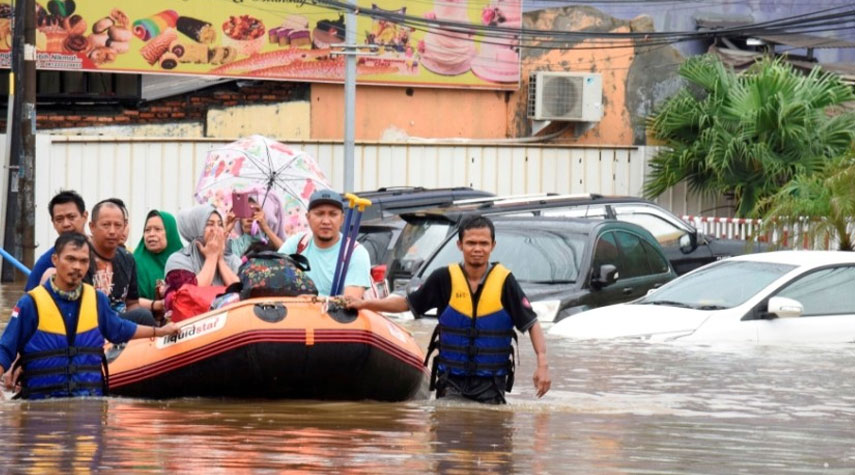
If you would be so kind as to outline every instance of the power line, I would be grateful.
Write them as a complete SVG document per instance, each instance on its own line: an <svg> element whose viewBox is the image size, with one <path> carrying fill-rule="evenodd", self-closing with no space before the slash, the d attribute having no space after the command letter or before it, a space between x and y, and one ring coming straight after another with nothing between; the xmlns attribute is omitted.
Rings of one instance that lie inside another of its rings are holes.
<svg viewBox="0 0 855 475"><path fill-rule="evenodd" d="M376 8L364 9L335 0L314 0L311 4L340 14L355 10L358 15L366 16L375 20L380 19L408 27L415 31L423 32L486 44L506 46L510 44L530 49L572 49L576 50L593 49L619 49L633 47L650 47L699 40L713 40L722 36L784 35L839 31L847 31L855 28L855 10L848 4L751 24L714 30L651 32L602 32L586 30L578 31L560 31L492 26L438 19L429 19ZM274 13L281 13L281 8L248 6L253 9ZM637 0L638 3L662 2L666 0ZM582 41L593 43L589 46L577 46ZM633 40L628 44L623 42L628 40Z"/></svg>

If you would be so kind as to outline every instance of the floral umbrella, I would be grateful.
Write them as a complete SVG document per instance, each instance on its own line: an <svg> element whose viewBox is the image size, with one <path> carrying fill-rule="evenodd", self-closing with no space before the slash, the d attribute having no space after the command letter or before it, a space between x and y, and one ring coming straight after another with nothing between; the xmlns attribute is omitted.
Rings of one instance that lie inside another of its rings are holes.
<svg viewBox="0 0 855 475"><path fill-rule="evenodd" d="M198 182L195 192L196 200L200 203L211 203L225 214L232 207L232 191L253 193L265 209L269 209L271 200L281 206L281 218L275 231L281 236L289 236L307 229L305 212L310 195L317 189L330 188L327 179L314 158L305 152L259 135L253 135L208 152L204 170Z"/></svg>

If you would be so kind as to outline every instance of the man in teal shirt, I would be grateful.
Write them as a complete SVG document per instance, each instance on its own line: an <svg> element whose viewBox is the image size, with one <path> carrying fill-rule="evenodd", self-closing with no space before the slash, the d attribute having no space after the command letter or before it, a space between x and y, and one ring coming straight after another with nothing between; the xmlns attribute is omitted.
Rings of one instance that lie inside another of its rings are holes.
<svg viewBox="0 0 855 475"><path fill-rule="evenodd" d="M333 190L320 190L312 193L308 206L307 218L311 233L294 235L285 242L278 251L283 254L301 254L308 259L311 269L307 273L314 283L320 295L330 296L332 282L343 239L341 230L344 220L344 209L342 196ZM366 249L357 243L347 269L343 295L355 298L363 298L365 290L371 286L370 269L370 259Z"/></svg>

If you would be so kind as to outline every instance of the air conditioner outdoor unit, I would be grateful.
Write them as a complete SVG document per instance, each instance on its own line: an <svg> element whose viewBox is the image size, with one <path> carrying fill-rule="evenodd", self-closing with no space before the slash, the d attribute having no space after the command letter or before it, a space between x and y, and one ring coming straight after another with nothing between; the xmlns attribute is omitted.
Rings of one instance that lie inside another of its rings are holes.
<svg viewBox="0 0 855 475"><path fill-rule="evenodd" d="M603 117L602 94L602 76L596 73L552 72L541 71L533 73L530 78L529 91L528 117L538 121L566 121L597 122Z"/></svg>

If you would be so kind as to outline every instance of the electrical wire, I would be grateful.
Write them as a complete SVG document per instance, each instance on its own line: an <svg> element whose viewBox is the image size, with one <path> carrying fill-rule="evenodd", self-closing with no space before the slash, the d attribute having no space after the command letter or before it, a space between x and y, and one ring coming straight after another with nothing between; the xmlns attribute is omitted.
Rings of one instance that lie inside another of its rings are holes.
<svg viewBox="0 0 855 475"><path fill-rule="evenodd" d="M574 31L558 31L483 25L439 19L429 19L377 8L363 8L335 0L309 0L311 4L339 14L351 12L377 20L385 20L416 31L498 46L512 46L538 50L582 50L619 49L639 47L655 47L699 40L712 40L725 36L789 35L826 32L849 31L855 29L855 10L850 3L809 12L756 23L712 30L652 32L605 32L588 30ZM616 0L612 3L647 4L673 2L673 0ZM254 6L248 7L271 13L282 13L282 8ZM715 4L726 4L729 0L720 0ZM588 42L588 46L579 46L584 41ZM229 3L233 0L220 0ZM557 3L565 0L553 0ZM586 2L592 4L601 2Z"/></svg>
<svg viewBox="0 0 855 475"><path fill-rule="evenodd" d="M805 14L794 15L773 20L745 25L714 30L671 32L607 32L551 31L522 28L510 28L497 26L483 25L440 19L431 19L375 9L363 9L335 0L315 0L316 4L329 7L340 12L355 12L359 15L364 15L374 19L382 19L405 26L419 26L423 28L446 30L453 33L474 34L497 38L531 37L536 38L574 38L583 37L606 38L662 38L685 39L707 38L724 34L733 34L743 32L754 32L760 30L767 32L776 31L788 27L797 27L803 24L820 24L829 25L852 22L855 18L855 9L850 5L832 7ZM846 8L850 9L845 12L837 11ZM790 31L779 31L784 34Z"/></svg>

